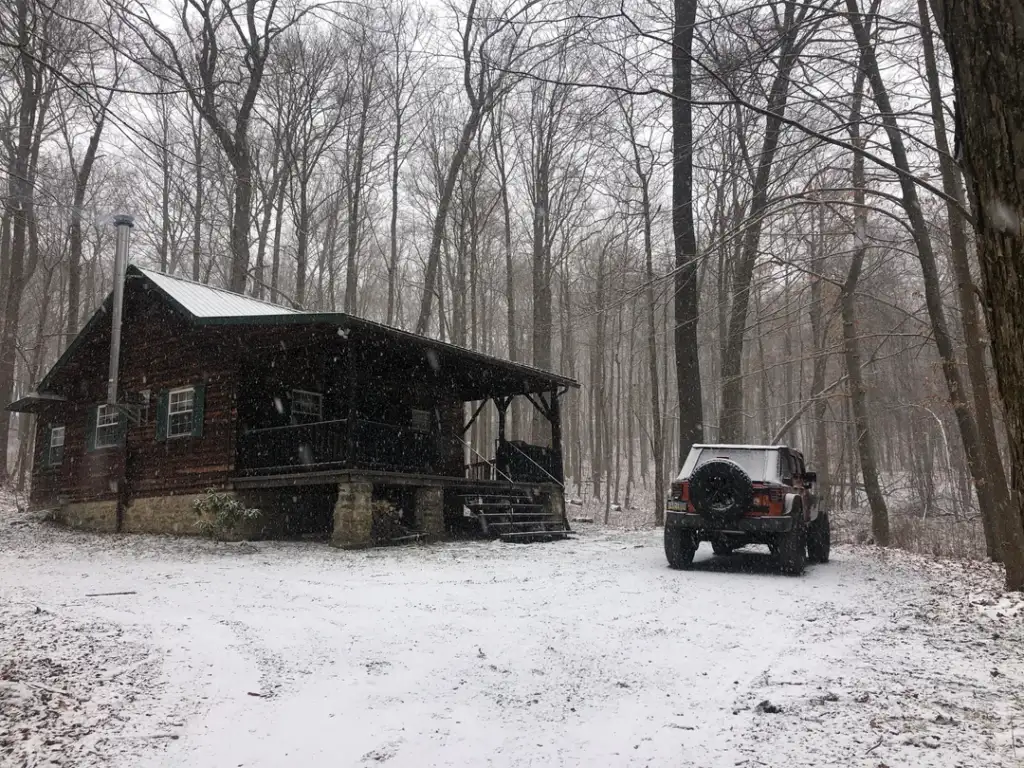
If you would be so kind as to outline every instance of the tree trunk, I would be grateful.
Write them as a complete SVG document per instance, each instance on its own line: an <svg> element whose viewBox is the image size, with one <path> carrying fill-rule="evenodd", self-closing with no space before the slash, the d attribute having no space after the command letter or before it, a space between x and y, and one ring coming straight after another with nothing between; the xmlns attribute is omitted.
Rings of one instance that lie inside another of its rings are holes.
<svg viewBox="0 0 1024 768"><path fill-rule="evenodd" d="M985 361L986 348L975 296L968 252L968 242L964 216L947 200L946 211L949 228L951 261L957 284L957 293L963 327L968 372L973 396L975 416L978 428L980 463L976 470L980 475L979 482L990 488L989 504L982 504L981 511L989 557L997 562L1001 560L999 523L1006 515L1011 502L997 440ZM947 141L944 110L926 0L918 0L924 58L930 95L936 145L944 193L967 207Z"/></svg>
<svg viewBox="0 0 1024 768"><path fill-rule="evenodd" d="M1024 531L1021 524L1024 509L1024 357L1024 184L1021 148L1024 144L1024 93L1019 86L1024 80L1024 0L991 0L987 3L967 0L959 3L937 2L939 21L945 36L957 87L958 135L962 136L964 164L976 203L978 260L981 266L995 367L1006 417L1015 503L1002 520L1001 531L1007 590L1024 590Z"/></svg>
<svg viewBox="0 0 1024 768"><path fill-rule="evenodd" d="M41 73L34 54L36 46L33 36L28 0L17 0L16 7L19 40L18 67L20 71L20 101L18 115L18 134L9 181L11 195L7 202L8 214L11 218L11 243L5 291L3 295L3 327L0 336L0 409L11 401L14 387L21 300L26 283L31 272L26 262L30 221L34 215L33 204L34 185L33 150L34 130L40 98ZM8 479L7 459L9 442L10 411L3 411L0 415L0 486Z"/></svg>
<svg viewBox="0 0 1024 768"><path fill-rule="evenodd" d="M433 299L436 289L437 275L445 229L455 187L462 166L470 150L472 142L483 116L483 106L475 103L464 126L454 153L451 158L442 187L437 210L434 219L427 262L424 273L423 289L418 320L415 329L416 334L425 335L429 328Z"/></svg>
<svg viewBox="0 0 1024 768"><path fill-rule="evenodd" d="M858 9L858 0L846 0L850 23L861 50L861 60L875 97L888 138L895 166L901 170L900 181L903 206L910 223L924 280L925 299L951 405L957 420L967 462L981 508L995 508L991 484L986 484L983 470L979 467L984 458L980 448L976 423L969 407L942 304L942 294L936 261L928 228L919 200L916 185L911 177L909 161L900 129L897 123L869 36Z"/></svg>
<svg viewBox="0 0 1024 768"><path fill-rule="evenodd" d="M694 0L674 0L674 15L672 61L672 152L672 218L675 266L674 295L675 328L674 333L676 378L679 418L679 454L684 457L692 445L703 441L703 405L700 372L698 333L699 308L697 249L693 207L693 134L691 101L692 89L692 42L698 2Z"/></svg>
<svg viewBox="0 0 1024 768"><path fill-rule="evenodd" d="M777 71L769 93L764 138L753 183L752 196L745 229L743 233L740 260L733 274L733 294L728 334L722 365L722 402L720 419L721 439L725 442L739 442L742 438L743 412L743 392L742 367L744 336L746 328L750 287L757 258L764 215L769 203L768 188L772 169L781 134L782 119L787 106L790 75L798 57L797 36L799 25L795 19L795 3L786 3L784 32L780 45Z"/></svg>
<svg viewBox="0 0 1024 768"><path fill-rule="evenodd" d="M871 512L873 538L876 545L887 547L890 543L890 530L887 506L880 485L873 441L871 437L866 392L863 379L856 323L856 291L867 250L867 209L865 205L865 192L866 182L863 156L857 151L852 154L853 162L852 177L854 212L854 249L851 265L841 293L841 304L845 359L849 385L856 445L859 455L865 491ZM864 140L861 134L861 107L863 95L864 75L861 71L856 78L850 124L851 142L855 148L863 148ZM851 494L854 486L851 473Z"/></svg>
<svg viewBox="0 0 1024 768"><path fill-rule="evenodd" d="M105 122L105 104L103 110L98 117L81 164L75 174L75 184L69 231L68 296L68 304L65 333L65 345L69 343L77 333L80 298L80 286L83 239L82 232L82 216L87 188Z"/></svg>

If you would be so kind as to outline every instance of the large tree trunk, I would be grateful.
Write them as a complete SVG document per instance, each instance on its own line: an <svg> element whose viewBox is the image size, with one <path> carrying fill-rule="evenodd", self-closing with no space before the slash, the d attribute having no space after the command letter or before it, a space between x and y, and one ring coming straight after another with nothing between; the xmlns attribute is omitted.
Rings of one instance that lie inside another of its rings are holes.
<svg viewBox="0 0 1024 768"><path fill-rule="evenodd" d="M742 366L744 337L746 329L750 287L757 258L764 215L769 203L768 188L772 170L781 135L782 120L787 106L790 76L798 56L797 36L800 24L795 15L795 3L786 3L783 37L780 41L777 71L769 93L764 137L753 182L752 196L745 229L743 233L740 260L733 275L733 294L728 333L722 364L722 402L720 419L721 439L726 442L743 442L743 393Z"/></svg>
<svg viewBox="0 0 1024 768"><path fill-rule="evenodd" d="M98 117L81 164L75 174L75 184L69 231L68 298L65 333L65 345L69 343L78 331L78 321L83 240L82 229L82 216L88 184L96 157L99 143L104 128L106 104Z"/></svg>
<svg viewBox="0 0 1024 768"><path fill-rule="evenodd" d="M874 445L870 431L867 398L861 367L861 359L856 324L856 291L867 250L867 226L868 220L865 196L866 181L863 154L853 151L852 177L854 213L854 250L851 265L841 293L841 306L845 359L850 392L850 403L853 413L853 425L865 491L871 512L872 530L875 544L885 547L890 545L890 528L887 506L881 491ZM854 88L850 124L851 144L857 149L863 149L865 139L861 135L861 108L865 75L859 71ZM853 496L854 478L851 472L851 493Z"/></svg>
<svg viewBox="0 0 1024 768"><path fill-rule="evenodd" d="M963 159L976 203L978 256L985 290L994 361L1007 423L1015 507L1004 516L1001 533L1007 589L1024 590L1024 531L1021 524L1024 509L1024 309L1024 92L1020 85L1024 80L1024 0L964 0L957 3L936 1L937 15L945 35L957 86L958 127L963 146Z"/></svg>
<svg viewBox="0 0 1024 768"><path fill-rule="evenodd" d="M851 25L861 51L861 58L867 78L871 85L888 139L895 166L900 170L901 202L909 220L924 281L925 299L936 347L938 351L951 405L957 421L967 461L981 508L994 507L991 484L985 482L985 475L980 465L983 460L975 420L969 407L942 304L942 294L936 261L927 223L918 198L917 187L913 180L901 130L896 120L878 65L868 31L859 12L858 0L846 0Z"/></svg>
<svg viewBox="0 0 1024 768"><path fill-rule="evenodd" d="M41 72L34 53L36 49L28 0L18 0L16 7L19 39L18 69L21 73L18 118L18 134L9 181L10 196L7 202L8 211L11 221L11 242L3 302L3 327L0 336L0 409L10 402L14 390L18 332L20 325L20 309L23 292L31 271L26 263L30 222L33 216L34 172L32 160L37 112L40 102ZM7 460L9 437L10 413L3 410L0 414L0 485L8 479Z"/></svg>
<svg viewBox="0 0 1024 768"><path fill-rule="evenodd" d="M424 273L423 290L415 332L422 335L426 334L429 328L434 295L437 291L438 268L448 215L456 183L463 164L470 150L473 139L482 119L482 107L474 106L462 130L459 141L451 158L440 193L438 208L435 214L432 230L430 247Z"/></svg>
<svg viewBox="0 0 1024 768"><path fill-rule="evenodd" d="M679 455L685 456L692 445L703 441L703 409L698 340L699 297L696 235L693 212L693 139L691 99L692 91L692 45L698 0L675 0L672 59L672 104L673 146L672 215L675 265L674 330L676 377L679 418ZM659 506L657 515L663 514Z"/></svg>
<svg viewBox="0 0 1024 768"><path fill-rule="evenodd" d="M1006 477L999 452L985 360L986 348L975 296L968 252L968 242L964 215L948 200L946 210L949 229L951 260L957 284L957 292L963 327L968 373L970 379L979 439L980 464L976 469L979 474L978 481L990 489L989 505L982 503L981 512L989 557L996 561L1001 559L999 526L1010 504ZM948 145L943 104L926 0L918 0L925 65L930 94L935 137L943 188L946 195L959 201L962 208L967 206Z"/></svg>

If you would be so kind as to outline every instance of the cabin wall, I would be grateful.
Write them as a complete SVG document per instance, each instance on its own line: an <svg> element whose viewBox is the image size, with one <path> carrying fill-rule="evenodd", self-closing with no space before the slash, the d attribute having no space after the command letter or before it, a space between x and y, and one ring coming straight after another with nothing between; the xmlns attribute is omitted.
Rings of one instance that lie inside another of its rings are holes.
<svg viewBox="0 0 1024 768"><path fill-rule="evenodd" d="M234 335L225 328L195 328L146 291L126 291L125 323L123 327L120 377L122 398L149 390L148 407L143 407L139 422L128 420L123 446L87 450L92 407L105 401L110 329L104 328L90 335L53 387L69 400L64 410L66 433L64 457L60 471L59 496L70 505L117 501L121 489L128 499L198 493L210 487L225 487L234 470L237 348ZM205 385L205 404L202 435L157 440L157 400L161 391L189 385ZM47 476L37 452L38 477ZM49 494L53 482L44 480Z"/></svg>

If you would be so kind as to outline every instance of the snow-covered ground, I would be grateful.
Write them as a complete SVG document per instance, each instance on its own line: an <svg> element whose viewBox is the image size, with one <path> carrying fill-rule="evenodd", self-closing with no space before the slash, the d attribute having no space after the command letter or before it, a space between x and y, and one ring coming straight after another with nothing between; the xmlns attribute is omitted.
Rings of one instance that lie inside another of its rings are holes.
<svg viewBox="0 0 1024 768"><path fill-rule="evenodd" d="M6 508L0 516L0 765L37 766L390 766L1018 766L1024 765L1024 612L1019 600L999 593L996 568L841 547L829 565L811 567L803 578L780 577L758 549L716 559L702 549L693 572L668 570L657 531L600 529L580 524L576 540L530 545L472 542L345 552L319 544L280 543L234 544L140 536L101 536L67 532L30 521Z"/></svg>

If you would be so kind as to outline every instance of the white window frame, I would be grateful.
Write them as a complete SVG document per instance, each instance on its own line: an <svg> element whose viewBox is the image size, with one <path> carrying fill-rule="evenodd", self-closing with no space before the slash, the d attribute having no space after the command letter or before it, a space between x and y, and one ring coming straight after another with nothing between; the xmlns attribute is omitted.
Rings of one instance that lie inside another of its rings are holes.
<svg viewBox="0 0 1024 768"><path fill-rule="evenodd" d="M298 389L291 389L290 417L293 423L314 423L323 421L323 395L317 392Z"/></svg>
<svg viewBox="0 0 1024 768"><path fill-rule="evenodd" d="M66 438L66 428L63 424L59 426L51 426L47 451L47 464L51 466L56 466L62 463L64 446ZM60 448L60 460L54 460L54 448ZM59 443L55 444L55 439L59 434Z"/></svg>
<svg viewBox="0 0 1024 768"><path fill-rule="evenodd" d="M120 424L121 414L116 406L104 403L97 406L94 439L94 448L101 449L115 447L120 444Z"/></svg>
<svg viewBox="0 0 1024 768"><path fill-rule="evenodd" d="M196 390L195 385L173 389L168 392L167 400L166 435L168 439L192 436L195 428L195 402ZM185 431L173 431L174 417L185 413L189 414L188 426ZM188 408L175 408L174 395L182 395L189 392L192 396L188 401Z"/></svg>

